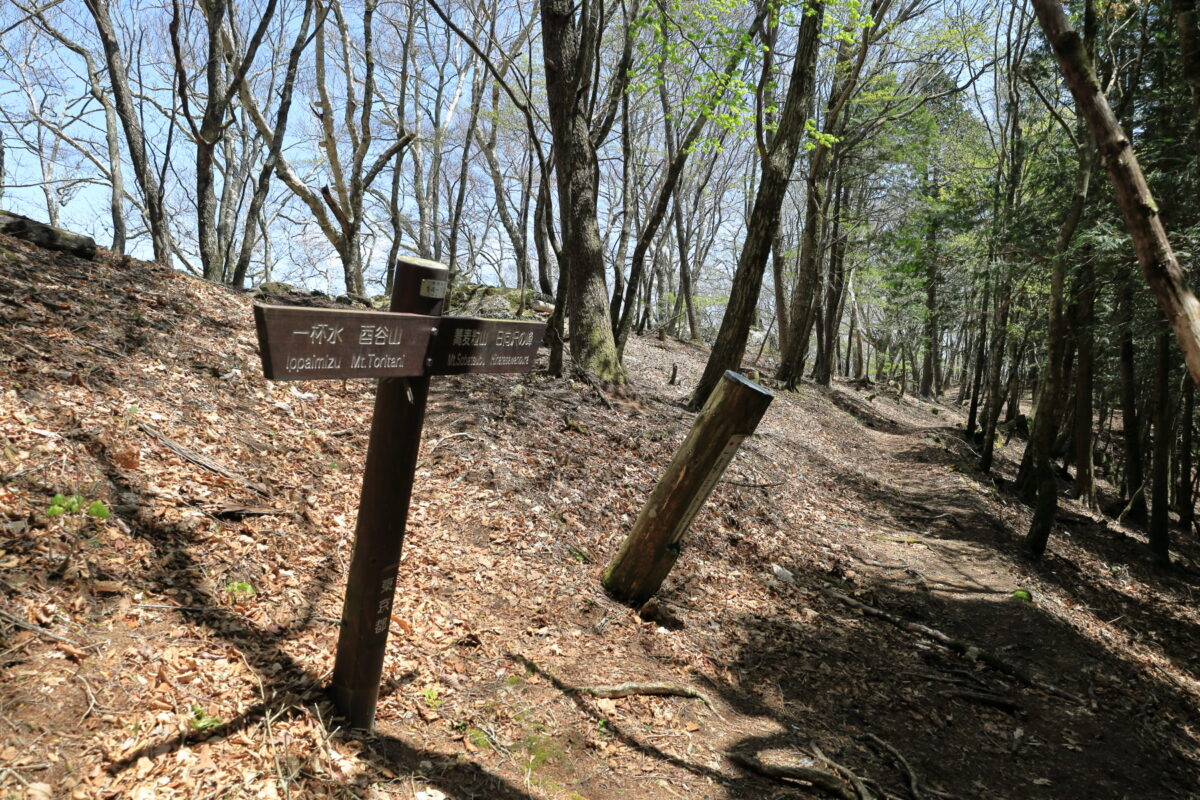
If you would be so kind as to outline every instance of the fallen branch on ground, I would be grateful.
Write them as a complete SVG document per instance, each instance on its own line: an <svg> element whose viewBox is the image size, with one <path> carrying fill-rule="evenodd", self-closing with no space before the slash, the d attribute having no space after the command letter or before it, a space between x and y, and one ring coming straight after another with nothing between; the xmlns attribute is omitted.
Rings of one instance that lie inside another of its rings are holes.
<svg viewBox="0 0 1200 800"><path fill-rule="evenodd" d="M998 695L967 690L950 690L943 694L948 697L957 697L985 704L1009 713L1016 713L1022 711L1022 707L1017 701Z"/></svg>
<svg viewBox="0 0 1200 800"><path fill-rule="evenodd" d="M0 618L19 628L29 631L58 642L80 648L91 648L96 645L82 642L54 633L41 626L26 622L15 616L4 611L0 610Z"/></svg>
<svg viewBox="0 0 1200 800"><path fill-rule="evenodd" d="M1075 695L1053 685L1037 680L1018 667L989 652L923 624L909 621L854 599L835 589L828 587L824 589L825 594L870 616L882 619L906 631L928 637L949 650L964 656L971 660L980 662L1015 679L1025 685L1077 704L1082 704L1082 700Z"/></svg>
<svg viewBox="0 0 1200 800"><path fill-rule="evenodd" d="M153 427L143 422L139 422L138 426L146 433L154 438L174 453L182 458L230 480L240 484L264 496L268 494L267 489L262 484L256 483L232 471L204 455L190 449L174 441Z"/></svg>
<svg viewBox="0 0 1200 800"><path fill-rule="evenodd" d="M95 242L92 238L39 222L15 213L0 210L0 232L43 248L66 252L85 259L95 259L97 248Z"/></svg>

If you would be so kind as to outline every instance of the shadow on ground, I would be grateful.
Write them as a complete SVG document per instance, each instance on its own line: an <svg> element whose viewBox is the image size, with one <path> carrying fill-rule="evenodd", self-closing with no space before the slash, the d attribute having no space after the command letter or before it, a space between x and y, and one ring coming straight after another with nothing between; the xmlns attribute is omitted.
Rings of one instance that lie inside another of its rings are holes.
<svg viewBox="0 0 1200 800"><path fill-rule="evenodd" d="M860 616L823 594L808 604L821 613L810 626L775 616L749 616L723 622L723 629L742 634L729 642L735 686L724 687L721 696L741 714L772 719L784 732L742 739L734 748L779 763L813 763L812 748L899 797L907 796L908 777L900 762L872 737L890 745L907 761L929 796L1008 798L1197 798L1196 719L1192 697L1170 683L1120 658L1035 605L1012 600L942 600L885 582L860 586L861 599L907 619L959 621L957 627L997 632L979 643L1014 664L1083 698L1081 705L1054 697L942 649L929 639L902 631L881 620ZM805 576L802 583L820 584L818 576Z"/></svg>

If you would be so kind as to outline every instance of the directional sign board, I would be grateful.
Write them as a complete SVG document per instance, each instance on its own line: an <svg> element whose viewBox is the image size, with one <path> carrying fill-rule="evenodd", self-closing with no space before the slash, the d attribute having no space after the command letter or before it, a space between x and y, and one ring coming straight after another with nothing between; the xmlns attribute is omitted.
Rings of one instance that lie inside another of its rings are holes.
<svg viewBox="0 0 1200 800"><path fill-rule="evenodd" d="M265 377L274 380L327 379L362 377L412 376L426 374L425 356L432 332L439 322L436 318L424 315L300 307L256 305L254 311Z"/></svg>
<svg viewBox="0 0 1200 800"><path fill-rule="evenodd" d="M429 353L429 375L528 372L534 363L546 324L539 322L505 321L464 317L440 317L436 336L431 339Z"/></svg>
<svg viewBox="0 0 1200 800"><path fill-rule="evenodd" d="M256 305L254 311L265 377L272 380L330 379L432 375L527 372L532 368L546 326L541 322L497 320L463 317L440 317L412 314L284 306Z"/></svg>

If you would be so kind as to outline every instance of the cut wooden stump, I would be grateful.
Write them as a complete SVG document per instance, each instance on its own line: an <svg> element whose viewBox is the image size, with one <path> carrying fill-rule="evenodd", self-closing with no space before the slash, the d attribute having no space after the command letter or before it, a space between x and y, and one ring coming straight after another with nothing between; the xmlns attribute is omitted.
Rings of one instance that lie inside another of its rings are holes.
<svg viewBox="0 0 1200 800"><path fill-rule="evenodd" d="M57 228L11 212L0 210L0 232L31 243L40 247L53 250L67 252L82 258L93 259L97 251L96 243L92 238Z"/></svg>
<svg viewBox="0 0 1200 800"><path fill-rule="evenodd" d="M657 592L678 557L683 536L745 438L753 433L775 395L733 371L726 371L696 419L692 429L643 507L631 530L603 575L602 584L611 597L634 607L641 606Z"/></svg>

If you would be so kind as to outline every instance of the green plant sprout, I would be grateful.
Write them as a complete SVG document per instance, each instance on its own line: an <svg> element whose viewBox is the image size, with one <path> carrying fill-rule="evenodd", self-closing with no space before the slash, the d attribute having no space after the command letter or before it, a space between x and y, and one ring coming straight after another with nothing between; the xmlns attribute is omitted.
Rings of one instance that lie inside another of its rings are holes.
<svg viewBox="0 0 1200 800"><path fill-rule="evenodd" d="M209 715L201 706L197 704L191 705L192 717L189 724L192 729L198 731L207 731L220 725L223 721L218 717Z"/></svg>
<svg viewBox="0 0 1200 800"><path fill-rule="evenodd" d="M256 592L250 583L243 581L232 581L225 586L225 591L235 599L235 601L253 596Z"/></svg>
<svg viewBox="0 0 1200 800"><path fill-rule="evenodd" d="M439 690L435 687L430 687L420 691L420 693L424 698L430 707L435 709L439 707L443 704L444 700L439 697Z"/></svg>
<svg viewBox="0 0 1200 800"><path fill-rule="evenodd" d="M98 499L85 506L85 498L77 494L67 495L55 494L51 500L46 512L48 516L53 517L76 514L82 511L91 517L98 519L107 519L111 516L107 505Z"/></svg>
<svg viewBox="0 0 1200 800"><path fill-rule="evenodd" d="M77 513L84 502L84 498L78 495L74 495L66 496L62 494L56 494L51 500L47 513L48 516L55 517Z"/></svg>

